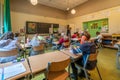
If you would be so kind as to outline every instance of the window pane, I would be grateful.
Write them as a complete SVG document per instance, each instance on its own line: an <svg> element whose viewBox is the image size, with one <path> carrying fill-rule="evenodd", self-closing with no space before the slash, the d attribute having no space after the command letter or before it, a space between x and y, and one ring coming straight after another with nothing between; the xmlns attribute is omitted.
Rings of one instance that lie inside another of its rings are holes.
<svg viewBox="0 0 120 80"><path fill-rule="evenodd" d="M1 2L0 3L0 36L3 32L3 6Z"/></svg>

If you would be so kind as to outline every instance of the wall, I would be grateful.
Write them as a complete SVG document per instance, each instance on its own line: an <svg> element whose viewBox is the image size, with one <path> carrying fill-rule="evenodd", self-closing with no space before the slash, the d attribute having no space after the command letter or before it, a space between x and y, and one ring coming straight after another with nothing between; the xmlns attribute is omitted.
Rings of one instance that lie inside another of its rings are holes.
<svg viewBox="0 0 120 80"><path fill-rule="evenodd" d="M118 7L115 7L107 9L102 10L88 14L73 18L69 19L68 18L67 24L74 24L75 26L75 28L80 28L78 29L82 30L83 22L95 20L106 18L108 18L109 28L109 32L110 34L115 33L120 33L120 21L119 23L120 19L120 6L116 6Z"/></svg>
<svg viewBox="0 0 120 80"><path fill-rule="evenodd" d="M30 0L10 0L10 6L11 4L10 8L11 6L11 11L18 12L26 13L40 16L51 17L55 18L66 19L66 12L58 9L49 7L39 4L35 5L35 6L30 3Z"/></svg>
<svg viewBox="0 0 120 80"><path fill-rule="evenodd" d="M5 0L0 0L0 4L1 2L3 5L4 1Z"/></svg>
<svg viewBox="0 0 120 80"><path fill-rule="evenodd" d="M75 6L76 14L74 15L72 15L69 10L67 17L68 19L72 18L77 17L88 14L102 10L110 8L117 6L120 6L120 0L88 0L87 2L83 4L76 7Z"/></svg>
<svg viewBox="0 0 120 80"><path fill-rule="evenodd" d="M19 29L23 28L27 25L25 25L26 21L30 21L41 22L54 23L59 23L61 27L62 26L65 26L66 24L66 20L57 18L47 17L35 15L24 13L17 12L11 11L11 21L12 27L12 31L15 32L19 31Z"/></svg>
<svg viewBox="0 0 120 80"><path fill-rule="evenodd" d="M14 32L19 31L19 29L23 28L27 25L25 25L26 21L33 21L40 22L53 23L57 23L61 25L59 26L65 26L66 24L66 13L64 11L54 8L49 7L39 4L38 4L34 6L31 4L29 0L10 0L11 13L11 17L12 31Z"/></svg>
<svg viewBox="0 0 120 80"><path fill-rule="evenodd" d="M25 22L28 21L44 22L55 23L59 23L61 27L62 26L65 26L66 24L70 24L70 25L74 30L71 31L73 32L78 30L82 30L82 23L88 21L101 19L106 18L110 19L109 20L109 33L115 33L120 31L118 27L120 27L119 21L120 19L120 13L119 9L120 7L118 5L120 5L120 0L90 0L82 5L75 8L77 12L76 13L75 15L71 15L70 13L66 14L66 12L53 8L52 8L45 6L39 4L35 6L31 5L32 4L28 1L30 0L11 0L11 16L12 28L14 32L19 31L19 29L24 27L25 26ZM112 7L114 6L118 6L119 7ZM68 19L66 18L67 16L68 18ZM113 8L108 8L111 7ZM21 5L22 3L22 7Z"/></svg>

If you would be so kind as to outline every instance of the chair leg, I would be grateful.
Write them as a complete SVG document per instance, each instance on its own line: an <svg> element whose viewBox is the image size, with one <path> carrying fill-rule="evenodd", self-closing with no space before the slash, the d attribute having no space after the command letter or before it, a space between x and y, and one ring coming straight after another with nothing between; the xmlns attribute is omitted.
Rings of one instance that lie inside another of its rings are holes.
<svg viewBox="0 0 120 80"><path fill-rule="evenodd" d="M102 77L101 76L98 68L96 64L96 68L100 78L100 80L102 80Z"/></svg>
<svg viewBox="0 0 120 80"><path fill-rule="evenodd" d="M86 70L84 68L84 72L85 74L86 80L89 80L89 78Z"/></svg>
<svg viewBox="0 0 120 80"><path fill-rule="evenodd" d="M70 71L70 64L68 67L69 79L71 80Z"/></svg>

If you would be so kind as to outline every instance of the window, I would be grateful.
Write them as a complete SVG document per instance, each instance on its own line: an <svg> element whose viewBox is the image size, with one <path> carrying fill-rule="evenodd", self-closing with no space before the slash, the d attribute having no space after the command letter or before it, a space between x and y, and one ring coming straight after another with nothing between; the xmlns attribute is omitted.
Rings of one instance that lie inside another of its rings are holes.
<svg viewBox="0 0 120 80"><path fill-rule="evenodd" d="M2 0L0 2L0 37L3 32L3 7Z"/></svg>

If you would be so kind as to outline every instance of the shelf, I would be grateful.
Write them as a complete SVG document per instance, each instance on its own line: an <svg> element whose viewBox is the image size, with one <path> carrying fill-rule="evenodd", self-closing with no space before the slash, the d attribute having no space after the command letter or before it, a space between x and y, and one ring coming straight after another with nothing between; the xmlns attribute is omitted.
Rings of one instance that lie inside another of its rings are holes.
<svg viewBox="0 0 120 80"><path fill-rule="evenodd" d="M112 40L112 38L104 38L101 40Z"/></svg>
<svg viewBox="0 0 120 80"><path fill-rule="evenodd" d="M108 48L117 49L116 47L109 45L103 45L103 46Z"/></svg>

